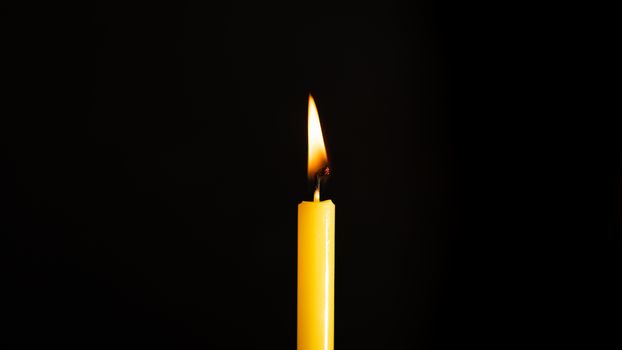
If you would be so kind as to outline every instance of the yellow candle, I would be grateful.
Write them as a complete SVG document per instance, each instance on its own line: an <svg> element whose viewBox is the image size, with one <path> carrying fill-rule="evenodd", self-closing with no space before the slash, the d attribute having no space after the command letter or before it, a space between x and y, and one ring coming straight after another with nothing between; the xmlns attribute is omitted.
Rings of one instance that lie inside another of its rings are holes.
<svg viewBox="0 0 622 350"><path fill-rule="evenodd" d="M318 185L315 191L313 202L304 201L298 205L298 286L297 329L297 350L333 350L334 328L334 262L335 252L334 248L335 238L334 230L335 206L331 200L320 201L319 182L318 176L327 170L327 158L316 106L313 98L309 95L309 110L308 121L309 146L308 173L310 178L317 181Z"/></svg>

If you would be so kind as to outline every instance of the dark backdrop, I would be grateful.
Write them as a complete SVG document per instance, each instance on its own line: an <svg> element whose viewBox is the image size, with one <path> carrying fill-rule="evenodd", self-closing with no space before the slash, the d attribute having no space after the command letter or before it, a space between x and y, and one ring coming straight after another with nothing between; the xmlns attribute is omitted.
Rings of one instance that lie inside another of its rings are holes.
<svg viewBox="0 0 622 350"><path fill-rule="evenodd" d="M585 235L607 232L600 244L619 243L619 160L583 148L593 131L583 123L547 119L556 116L554 82L569 83L572 78L560 73L562 62L550 57L557 41L544 39L530 30L537 19L522 17L540 8L415 1L410 4L378 1L372 4L341 5L304 2L275 5L259 2L215 7L207 2L168 4L94 4L4 6L2 22L4 63L0 201L3 260L3 341L25 345L40 344L82 348L134 346L139 347L249 349L295 349L296 328L296 205L312 195L306 179L306 113L308 92L315 96L334 173L323 194L334 201L337 209L335 345L337 349L423 349L470 346L497 348L532 344L544 335L547 344L589 338L578 314L584 309L611 310L611 305L598 303L612 289L600 284L604 266L615 266L618 254L603 254L591 266L584 263L597 247L584 242ZM585 194L559 170L563 160L584 154L595 171L608 171L593 185L594 198L586 203L603 218L588 220L585 211L561 203ZM587 283L597 291L598 299L568 294ZM615 322L599 328L600 334L610 333ZM566 132L568 125L579 126L580 133ZM583 237L570 234L570 228L583 230Z"/></svg>

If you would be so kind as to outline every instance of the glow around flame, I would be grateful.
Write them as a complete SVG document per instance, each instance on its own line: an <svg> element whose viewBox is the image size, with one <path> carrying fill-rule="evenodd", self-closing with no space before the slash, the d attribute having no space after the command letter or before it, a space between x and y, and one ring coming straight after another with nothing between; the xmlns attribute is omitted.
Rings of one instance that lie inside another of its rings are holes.
<svg viewBox="0 0 622 350"><path fill-rule="evenodd" d="M322 132L317 108L313 97L309 94L308 115L308 175L309 179L315 179L315 175L323 168L328 165L328 161Z"/></svg>

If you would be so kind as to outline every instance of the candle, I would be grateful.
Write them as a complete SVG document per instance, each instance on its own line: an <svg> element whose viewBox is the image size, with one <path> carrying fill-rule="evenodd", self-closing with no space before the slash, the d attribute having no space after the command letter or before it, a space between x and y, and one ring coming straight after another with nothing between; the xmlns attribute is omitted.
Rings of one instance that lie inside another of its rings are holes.
<svg viewBox="0 0 622 350"><path fill-rule="evenodd" d="M297 350L333 350L334 326L334 234L335 206L331 200L320 201L320 181L329 174L328 162L317 109L313 98L309 94L308 117L308 176L316 185L313 201L304 201L298 205L298 277L297 332Z"/></svg>

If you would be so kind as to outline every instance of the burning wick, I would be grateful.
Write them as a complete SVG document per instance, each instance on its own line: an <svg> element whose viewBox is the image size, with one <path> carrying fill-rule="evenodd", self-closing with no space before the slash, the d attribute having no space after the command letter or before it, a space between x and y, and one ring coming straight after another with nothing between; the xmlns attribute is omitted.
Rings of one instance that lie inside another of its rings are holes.
<svg viewBox="0 0 622 350"><path fill-rule="evenodd" d="M314 193L314 202L319 202L320 200L320 185L322 180L327 178L331 175L331 171L329 167L325 166L317 172L315 176L316 180L316 185Z"/></svg>

